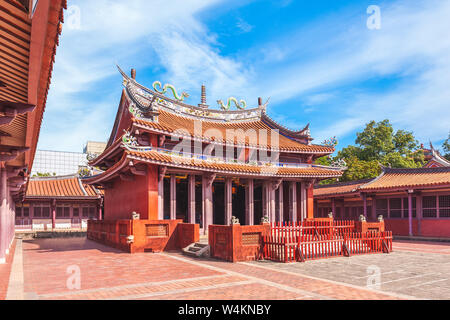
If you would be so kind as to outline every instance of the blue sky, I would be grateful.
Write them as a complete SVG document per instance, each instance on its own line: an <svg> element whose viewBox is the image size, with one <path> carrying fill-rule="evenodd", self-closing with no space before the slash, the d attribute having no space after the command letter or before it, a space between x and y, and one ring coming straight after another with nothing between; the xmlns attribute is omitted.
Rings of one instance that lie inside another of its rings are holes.
<svg viewBox="0 0 450 320"><path fill-rule="evenodd" d="M198 104L201 84L206 84L209 104L216 109L218 99L226 100L230 96L245 99L250 107L256 106L258 97L271 98L268 110L269 116L288 127L299 130L310 122L314 144L336 135L340 143L338 149L354 143L355 133L362 130L368 121L389 119L396 129L413 131L417 139L426 144L431 140L435 146L440 146L450 131L450 18L450 1L435 0L374 1L359 1L231 0L71 0L66 15L38 147L42 149L80 152L87 140L106 141L110 134L122 90L121 79L115 64L128 71L137 68L137 81L150 87L155 80L172 83L180 91L187 91L190 95L186 103ZM381 11L381 29L371 31L366 26L368 5L378 5Z"/></svg>

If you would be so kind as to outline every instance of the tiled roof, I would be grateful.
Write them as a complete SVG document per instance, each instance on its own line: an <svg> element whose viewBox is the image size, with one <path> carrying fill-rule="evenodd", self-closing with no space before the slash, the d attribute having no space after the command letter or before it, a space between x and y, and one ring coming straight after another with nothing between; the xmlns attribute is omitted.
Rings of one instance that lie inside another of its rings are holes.
<svg viewBox="0 0 450 320"><path fill-rule="evenodd" d="M189 158L173 156L157 151L135 151L127 150L126 154L132 157L163 165L179 167L186 167L208 171L229 173L247 175L277 176L282 177L338 177L342 175L342 171L319 167L276 167L260 165L262 166L243 164L207 161Z"/></svg>
<svg viewBox="0 0 450 320"><path fill-rule="evenodd" d="M440 168L428 168L406 169L395 169L385 168L382 174L371 182L360 187L361 191L375 190L380 189L400 189L435 186L442 185L450 185L450 167L444 167Z"/></svg>
<svg viewBox="0 0 450 320"><path fill-rule="evenodd" d="M27 190L26 197L94 197L96 198L100 195L96 189L89 185L81 183L79 178L74 176L68 176L66 177L35 178L30 179Z"/></svg>
<svg viewBox="0 0 450 320"><path fill-rule="evenodd" d="M373 180L371 179L364 179L366 180L361 180L349 182L335 184L316 186L314 189L314 196L317 197L346 194L358 192L359 187Z"/></svg>
<svg viewBox="0 0 450 320"><path fill-rule="evenodd" d="M255 130L256 136L256 141L249 141L249 136L245 137L245 144L256 147L263 146L271 149L271 132L273 129L261 120L245 121L231 121L227 122L219 121L208 121L204 120L200 121L202 130L201 132L195 132L195 119L175 114L164 110L159 110L158 122L154 122L141 119L133 119L134 123L170 134L178 130L183 130L185 135L204 140L213 140L218 142L222 142L237 143L244 143L244 141L238 141L239 137L234 137L234 140L227 140L227 130L235 130L242 129L246 134L249 129ZM325 146L303 144L288 138L280 134L275 133L279 138L278 146L280 150L285 151L326 154L334 152L333 148ZM267 130L267 142L260 141L259 134L261 130ZM220 133L221 137L214 137L214 131Z"/></svg>

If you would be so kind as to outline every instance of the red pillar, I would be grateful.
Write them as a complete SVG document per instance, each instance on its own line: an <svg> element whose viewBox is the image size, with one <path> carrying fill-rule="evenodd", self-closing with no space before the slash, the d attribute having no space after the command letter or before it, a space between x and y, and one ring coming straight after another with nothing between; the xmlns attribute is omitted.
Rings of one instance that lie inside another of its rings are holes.
<svg viewBox="0 0 450 320"><path fill-rule="evenodd" d="M6 169L1 162L0 165L0 264L5 263L6 261L6 251L8 248L6 233L7 233L7 204L8 200L7 179L7 174Z"/></svg>
<svg viewBox="0 0 450 320"><path fill-rule="evenodd" d="M408 190L408 210L409 228L409 236L413 236L412 216L412 192L409 192Z"/></svg>
<svg viewBox="0 0 450 320"><path fill-rule="evenodd" d="M314 217L314 195L313 190L314 192L314 186L312 183L311 185L307 190L307 218L309 219L313 219Z"/></svg>
<svg viewBox="0 0 450 320"><path fill-rule="evenodd" d="M56 202L54 199L52 202L52 207L51 205L52 211L52 230L55 230L56 226Z"/></svg>

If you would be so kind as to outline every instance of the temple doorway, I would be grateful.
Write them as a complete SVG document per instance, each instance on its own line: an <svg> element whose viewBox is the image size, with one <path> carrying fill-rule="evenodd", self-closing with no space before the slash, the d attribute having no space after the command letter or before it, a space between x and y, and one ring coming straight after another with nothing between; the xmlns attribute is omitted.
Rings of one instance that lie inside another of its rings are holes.
<svg viewBox="0 0 450 320"><path fill-rule="evenodd" d="M185 177L177 177L176 180L176 219L182 219L184 223L188 223L188 183L187 176Z"/></svg>
<svg viewBox="0 0 450 320"><path fill-rule="evenodd" d="M240 183L234 183L233 181L232 192L232 216L234 216L239 219L241 225L245 225L245 187L239 184Z"/></svg>
<svg viewBox="0 0 450 320"><path fill-rule="evenodd" d="M257 184L255 182L254 191L254 224L256 225L260 224L261 220L263 216L263 207L262 203L263 189L262 184L255 185Z"/></svg>
<svg viewBox="0 0 450 320"><path fill-rule="evenodd" d="M213 189L213 224L218 225L225 225L225 183L222 181L216 181L218 182L214 182L212 187Z"/></svg>

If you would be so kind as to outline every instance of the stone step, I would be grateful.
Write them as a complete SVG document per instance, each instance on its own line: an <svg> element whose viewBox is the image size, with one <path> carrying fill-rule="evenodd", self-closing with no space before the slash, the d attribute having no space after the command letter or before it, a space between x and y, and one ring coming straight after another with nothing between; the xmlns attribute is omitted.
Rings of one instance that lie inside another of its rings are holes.
<svg viewBox="0 0 450 320"><path fill-rule="evenodd" d="M193 243L191 244L187 247L182 249L182 252L183 254L195 257L209 256L209 245L207 245L200 243L196 242L198 243Z"/></svg>
<svg viewBox="0 0 450 320"><path fill-rule="evenodd" d="M203 248L209 245L206 243L200 243L198 242L194 244L194 247L199 248Z"/></svg>

